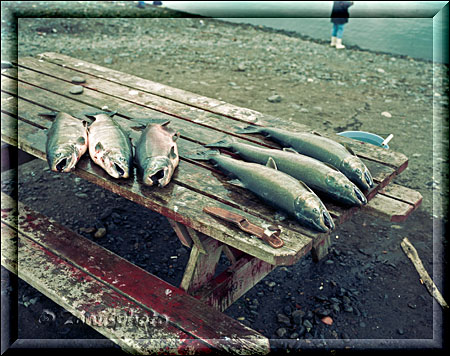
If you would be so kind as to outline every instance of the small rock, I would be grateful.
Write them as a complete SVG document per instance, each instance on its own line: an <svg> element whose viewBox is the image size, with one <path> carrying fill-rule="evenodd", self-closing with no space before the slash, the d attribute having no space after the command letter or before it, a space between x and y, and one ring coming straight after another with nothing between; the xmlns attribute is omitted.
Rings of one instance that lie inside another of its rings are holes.
<svg viewBox="0 0 450 356"><path fill-rule="evenodd" d="M385 70L381 68L378 68L376 69L378 73L385 73Z"/></svg>
<svg viewBox="0 0 450 356"><path fill-rule="evenodd" d="M283 323L284 324L289 325L291 324L290 319L289 317L281 313L280 313L278 314L277 315L277 320L279 323Z"/></svg>
<svg viewBox="0 0 450 356"><path fill-rule="evenodd" d="M269 288L274 288L272 287L276 286L276 283L272 281L270 282L268 282L267 285Z"/></svg>
<svg viewBox="0 0 450 356"><path fill-rule="evenodd" d="M304 335L306 331L306 328L302 325L300 325L297 330L297 331L299 335L300 336Z"/></svg>
<svg viewBox="0 0 450 356"><path fill-rule="evenodd" d="M417 305L412 303L409 303L407 304L409 308L410 307L412 309L416 309L417 307Z"/></svg>
<svg viewBox="0 0 450 356"><path fill-rule="evenodd" d="M333 319L331 317L327 316L323 317L321 320L324 324L328 325L332 325L333 323Z"/></svg>
<svg viewBox="0 0 450 356"><path fill-rule="evenodd" d="M282 97L280 95L276 94L273 95L267 98L268 101L272 103L278 103L282 101Z"/></svg>
<svg viewBox="0 0 450 356"><path fill-rule="evenodd" d="M244 71L246 70L246 66L244 62L243 64L242 62L240 63L239 64L237 68L238 71Z"/></svg>
<svg viewBox="0 0 450 356"><path fill-rule="evenodd" d="M88 197L89 196L85 193L77 192L79 193L75 193L75 196L82 199L87 199Z"/></svg>
<svg viewBox="0 0 450 356"><path fill-rule="evenodd" d="M302 323L302 319L305 315L305 312L301 310L295 310L292 314L293 322L298 325L300 325Z"/></svg>
<svg viewBox="0 0 450 356"><path fill-rule="evenodd" d="M392 117L392 114L386 111L382 112L381 115L385 117L390 118Z"/></svg>
<svg viewBox="0 0 450 356"><path fill-rule="evenodd" d="M284 328L280 328L276 330L276 334L281 338L282 338L287 334L287 330Z"/></svg>
<svg viewBox="0 0 450 356"><path fill-rule="evenodd" d="M113 63L113 59L110 57L108 57L104 59L104 63L107 64L111 64Z"/></svg>
<svg viewBox="0 0 450 356"><path fill-rule="evenodd" d="M403 335L404 334L404 330L402 328L398 328L400 329L397 329L398 334Z"/></svg>
<svg viewBox="0 0 450 356"><path fill-rule="evenodd" d="M344 308L345 313L346 312L350 312L349 313L353 312L353 307L352 307L348 305L347 304Z"/></svg>
<svg viewBox="0 0 450 356"><path fill-rule="evenodd" d="M80 232L89 233L87 234L93 233L97 230L96 229L95 227L89 227L87 228L80 228Z"/></svg>
<svg viewBox="0 0 450 356"><path fill-rule="evenodd" d="M96 232L94 236L96 238L101 238L105 236L106 234L106 229L104 228L99 228Z"/></svg>
<svg viewBox="0 0 450 356"><path fill-rule="evenodd" d="M291 339L295 339L299 337L299 334L296 332L295 332L291 334L290 337Z"/></svg>
<svg viewBox="0 0 450 356"><path fill-rule="evenodd" d="M79 94L83 93L84 88L82 87L84 86L77 85L70 87L70 93L73 94Z"/></svg>
<svg viewBox="0 0 450 356"><path fill-rule="evenodd" d="M309 332L312 328L313 327L312 323L308 320L307 319L303 321L303 325L306 329Z"/></svg>
<svg viewBox="0 0 450 356"><path fill-rule="evenodd" d="M86 82L85 78L84 78L80 76L75 76L71 78L71 82L77 84L81 84Z"/></svg>

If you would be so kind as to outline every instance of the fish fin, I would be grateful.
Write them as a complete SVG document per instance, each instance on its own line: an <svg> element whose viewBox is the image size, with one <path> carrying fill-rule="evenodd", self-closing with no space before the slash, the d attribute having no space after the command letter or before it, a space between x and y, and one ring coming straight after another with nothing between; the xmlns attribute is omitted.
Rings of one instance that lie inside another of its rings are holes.
<svg viewBox="0 0 450 356"><path fill-rule="evenodd" d="M175 146L172 146L169 153L169 157L170 159L174 159L177 158L177 153L175 151Z"/></svg>
<svg viewBox="0 0 450 356"><path fill-rule="evenodd" d="M319 132L315 131L311 131L311 133L317 136L322 136Z"/></svg>
<svg viewBox="0 0 450 356"><path fill-rule="evenodd" d="M346 142L344 145L344 146L347 150L348 152L355 156L357 155L354 153L354 152Z"/></svg>
<svg viewBox="0 0 450 356"><path fill-rule="evenodd" d="M289 147L285 147L284 149L283 147L283 151L292 153L299 154L299 152L298 152L294 149Z"/></svg>
<svg viewBox="0 0 450 356"><path fill-rule="evenodd" d="M312 193L314 193L315 194L312 189L303 182L304 181L298 180L300 184L304 186L304 188L311 192Z"/></svg>
<svg viewBox="0 0 450 356"><path fill-rule="evenodd" d="M255 133L261 133L262 128L258 126L250 125L245 128L237 130L236 133L248 134Z"/></svg>
<svg viewBox="0 0 450 356"><path fill-rule="evenodd" d="M104 148L102 144L100 143L102 142L98 142L95 147L95 151L99 152L103 150L104 150Z"/></svg>
<svg viewBox="0 0 450 356"><path fill-rule="evenodd" d="M205 145L205 147L214 148L230 148L231 144L236 140L229 136L226 136L224 139L217 142Z"/></svg>
<svg viewBox="0 0 450 356"><path fill-rule="evenodd" d="M235 186L243 188L246 188L244 184L238 179L231 179L233 180L229 180L228 183Z"/></svg>
<svg viewBox="0 0 450 356"><path fill-rule="evenodd" d="M158 124L162 126L166 126L172 121L168 119L156 118L133 118L129 120L139 126L137 127L143 126L144 128L151 124Z"/></svg>
<svg viewBox="0 0 450 356"><path fill-rule="evenodd" d="M95 117L96 115L105 114L111 117L112 117L117 114L117 111L109 111L101 110L97 112L88 113L84 113L84 116L88 117L90 119L95 120Z"/></svg>
<svg viewBox="0 0 450 356"><path fill-rule="evenodd" d="M275 160L271 157L269 157L267 163L266 162L266 167L272 168L273 169L278 170Z"/></svg>
<svg viewBox="0 0 450 356"><path fill-rule="evenodd" d="M321 162L330 168L336 171L340 172L336 167L326 162Z"/></svg>
<svg viewBox="0 0 450 356"><path fill-rule="evenodd" d="M221 153L217 150L202 150L204 151L199 151L192 153L180 154L180 156L184 158L202 161L207 161L212 157L220 154Z"/></svg>

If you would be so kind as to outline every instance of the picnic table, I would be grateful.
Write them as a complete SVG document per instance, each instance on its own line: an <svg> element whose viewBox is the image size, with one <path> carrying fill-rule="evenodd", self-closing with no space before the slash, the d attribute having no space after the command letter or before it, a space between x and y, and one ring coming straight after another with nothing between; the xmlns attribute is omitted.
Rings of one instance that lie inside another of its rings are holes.
<svg viewBox="0 0 450 356"><path fill-rule="evenodd" d="M85 113L99 111L105 106L117 113L114 118L123 127L130 129L135 126L130 119L149 117L170 119L170 126L181 133L177 143L182 158L170 184L164 188L144 186L135 173L130 179L114 179L92 162L87 153L79 162L73 174L165 216L183 245L192 249L180 286L173 286L2 193L2 264L40 291L126 349L135 352L204 350L209 348L244 353L268 353L269 347L268 338L222 313L229 306L278 266L295 264L310 251L315 262L326 256L330 243L330 233L320 233L302 226L291 218L280 219L275 209L265 204L249 191L233 185L210 164L183 158L183 154L192 152L208 144L232 135L238 142L253 143L264 147L281 148L277 144L259 135L242 135L235 132L251 124L278 127L294 131L312 131L307 126L199 95L56 53L44 53L34 57L19 58L12 68L2 70L1 140L45 161L45 130L51 126L51 119L37 115L46 111L63 111L82 119ZM399 222L405 220L421 203L420 193L393 183L393 179L408 166L408 158L403 154L336 135L327 135L336 141L348 144L367 166L373 175L375 186L365 194L370 203L362 208L345 208L325 200L326 205L338 227L355 214L369 213ZM204 212L203 207L220 207L245 217L253 224L264 227L275 224L281 227L284 247L276 248L228 223ZM102 315L130 315L130 309L136 319L149 321L146 325L126 323L120 327L106 327ZM85 77L82 94L70 94L73 76ZM215 271L223 251L232 264L217 276Z"/></svg>

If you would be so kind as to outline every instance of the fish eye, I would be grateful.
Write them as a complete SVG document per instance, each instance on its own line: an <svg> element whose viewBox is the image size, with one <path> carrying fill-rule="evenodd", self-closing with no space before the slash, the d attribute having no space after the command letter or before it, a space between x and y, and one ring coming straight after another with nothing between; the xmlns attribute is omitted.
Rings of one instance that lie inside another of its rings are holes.
<svg viewBox="0 0 450 356"><path fill-rule="evenodd" d="M319 212L317 208L314 208L313 211L314 213L318 213Z"/></svg>

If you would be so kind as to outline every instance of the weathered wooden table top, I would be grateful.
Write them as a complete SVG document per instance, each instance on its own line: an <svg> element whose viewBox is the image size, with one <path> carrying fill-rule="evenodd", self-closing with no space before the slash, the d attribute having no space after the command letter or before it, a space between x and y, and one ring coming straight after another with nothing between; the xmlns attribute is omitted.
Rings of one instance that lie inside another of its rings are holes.
<svg viewBox="0 0 450 356"><path fill-rule="evenodd" d="M177 143L181 154L198 149L203 145L221 140L227 135L232 135L240 142L251 142L267 147L280 148L276 144L258 135L241 135L235 133L237 129L253 124L280 127L295 131L312 130L306 126L188 92L56 53L45 53L34 58L28 57L19 59L16 67L2 70L2 141L13 145L45 161L45 129L50 127L52 122L37 113L49 111L64 111L82 119L84 113L100 110L105 104L111 110L117 110L116 120L125 127L135 126L129 119L149 117L171 119L170 127L179 131L181 136ZM182 158L170 184L166 188L148 187L141 184L135 174L131 179L114 179L92 162L87 153L78 163L75 174L139 204L273 265L292 265L311 249L312 242L324 235L301 226L291 217L279 222L276 210L264 204L252 193L228 183L226 177L215 170L210 164L197 162ZM394 185L384 188L407 167L408 160L405 155L332 134L334 140L347 143L370 169L377 185L366 195L371 202L365 210L377 210L376 206L389 206L403 216L402 209L414 209L414 204L394 199L394 191L403 188ZM217 206L239 213L259 226L280 225L285 246L276 250L258 239L247 234L230 224L210 216L201 210L206 206ZM357 208L347 209L331 203L325 202L336 224L341 224L361 209ZM75 95L70 93L71 77L82 75L86 79L83 94Z"/></svg>

